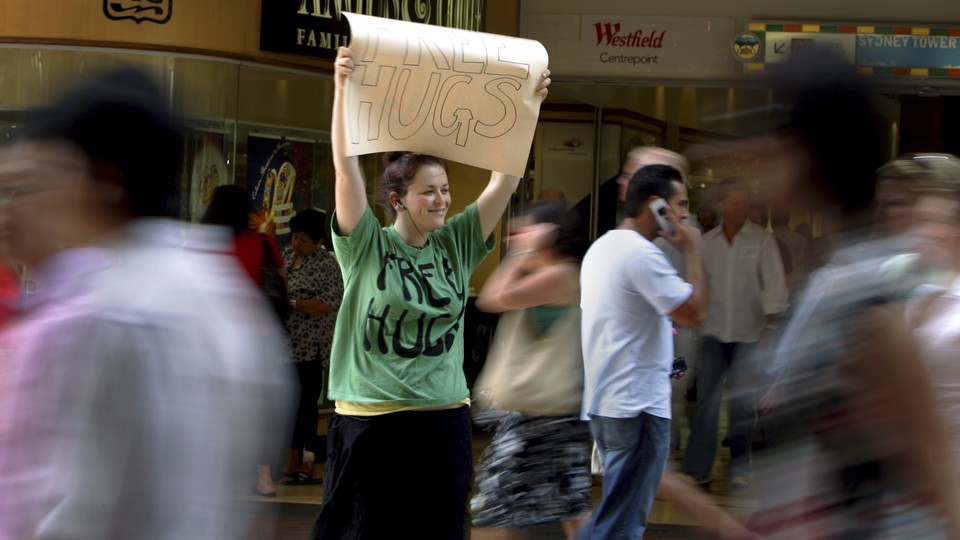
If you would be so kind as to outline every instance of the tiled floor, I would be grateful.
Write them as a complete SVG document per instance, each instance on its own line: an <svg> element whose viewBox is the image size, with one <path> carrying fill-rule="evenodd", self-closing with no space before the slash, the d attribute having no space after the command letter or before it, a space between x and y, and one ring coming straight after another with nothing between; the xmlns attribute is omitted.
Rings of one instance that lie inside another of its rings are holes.
<svg viewBox="0 0 960 540"><path fill-rule="evenodd" d="M267 503L249 502L240 509L247 516L257 516L256 522L244 540L305 540L314 521L317 507L313 505L284 503ZM715 537L704 531L690 526L679 525L651 524L643 540L707 540ZM526 530L522 540L565 540L565 536L559 526L545 527ZM471 532L471 540L490 540L475 532ZM398 539L404 540L410 536L403 533Z"/></svg>
<svg viewBox="0 0 960 540"><path fill-rule="evenodd" d="M276 522L278 527L287 529L302 530L304 534L309 529L311 506L315 515L316 507L322 503L323 485L291 486L278 486L278 497L269 499L250 494L245 496L245 500L269 503L277 503L297 506L284 509L280 514L290 516ZM659 498L654 505L650 520L651 528L646 537L651 539L664 538L710 538L693 527L699 525L697 520L675 504ZM729 513L738 518L745 519L755 506L755 502L746 498L722 495L722 482L714 482L711 497L715 503ZM531 531L530 538L555 539L562 539L563 535L559 525ZM489 435L481 434L474 437L474 454L478 459L489 440ZM594 490L595 501L599 497L600 493L599 483ZM717 468L722 470L723 464L721 460ZM282 535L271 538L281 539L287 537ZM318 474L322 474L322 467L318 467Z"/></svg>

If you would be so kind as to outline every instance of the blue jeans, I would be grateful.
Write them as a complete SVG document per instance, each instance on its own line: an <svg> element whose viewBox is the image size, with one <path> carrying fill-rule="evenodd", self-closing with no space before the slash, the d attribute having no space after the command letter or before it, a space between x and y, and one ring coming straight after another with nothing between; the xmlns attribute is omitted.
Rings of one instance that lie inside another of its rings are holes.
<svg viewBox="0 0 960 540"><path fill-rule="evenodd" d="M700 363L697 375L697 401L684 461L683 471L699 478L709 478L714 462L717 446L719 415L725 379L727 383L728 395L729 421L728 437L731 451L730 476L747 476L749 472L749 446L754 434L756 405L755 394L750 388L749 356L755 347L754 343L723 343L712 337L702 335Z"/></svg>
<svg viewBox="0 0 960 540"><path fill-rule="evenodd" d="M591 415L590 430L599 449L604 472L601 500L578 532L577 540L636 540L643 537L649 514L665 468L669 450L670 420L644 413L632 418L613 418Z"/></svg>

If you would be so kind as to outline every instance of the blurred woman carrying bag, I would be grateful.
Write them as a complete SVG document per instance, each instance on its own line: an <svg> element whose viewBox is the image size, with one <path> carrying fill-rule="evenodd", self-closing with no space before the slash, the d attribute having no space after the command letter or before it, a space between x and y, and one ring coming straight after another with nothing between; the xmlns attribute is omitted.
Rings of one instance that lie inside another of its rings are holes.
<svg viewBox="0 0 960 540"><path fill-rule="evenodd" d="M476 302L479 310L503 313L487 361L473 392L483 415L496 420L496 431L476 470L477 493L471 502L474 527L485 529L498 538L512 538L521 533L520 529L561 522L569 538L573 538L580 517L589 505L592 483L588 463L588 426L579 416L583 384L583 366L580 339L580 262L585 246L577 237L564 205L556 201L545 201L533 204L523 215L512 220L511 253L491 277Z"/></svg>

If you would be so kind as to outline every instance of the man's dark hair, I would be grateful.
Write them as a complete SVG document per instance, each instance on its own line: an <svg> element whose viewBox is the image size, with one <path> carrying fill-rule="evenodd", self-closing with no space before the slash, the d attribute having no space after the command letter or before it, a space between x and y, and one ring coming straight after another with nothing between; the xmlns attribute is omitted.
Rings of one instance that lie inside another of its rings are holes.
<svg viewBox="0 0 960 540"><path fill-rule="evenodd" d="M82 151L90 161L96 180L115 183L123 188L126 211L135 216L176 216L176 177L181 165L183 146L181 133L168 110L158 85L143 72L130 68L122 68L94 78L49 106L42 108L19 135L17 139L60 141L72 143Z"/></svg>
<svg viewBox="0 0 960 540"><path fill-rule="evenodd" d="M747 181L739 177L728 177L720 182L717 189L717 202L723 202L732 192L739 191L744 191L750 194L750 187Z"/></svg>
<svg viewBox="0 0 960 540"><path fill-rule="evenodd" d="M633 176L628 185L625 203L625 217L635 218L641 214L645 201L652 196L657 196L667 200L677 192L674 182L683 183L682 175L676 168L666 165L651 165L640 168Z"/></svg>
<svg viewBox="0 0 960 540"><path fill-rule="evenodd" d="M326 237L326 219L325 214L313 209L299 211L289 222L292 233L305 232L315 244Z"/></svg>

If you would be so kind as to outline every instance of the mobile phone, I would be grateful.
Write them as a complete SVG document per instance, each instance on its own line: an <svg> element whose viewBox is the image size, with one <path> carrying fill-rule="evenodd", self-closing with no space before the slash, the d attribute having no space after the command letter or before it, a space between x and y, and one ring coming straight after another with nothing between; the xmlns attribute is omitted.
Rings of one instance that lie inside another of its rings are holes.
<svg viewBox="0 0 960 540"><path fill-rule="evenodd" d="M674 234L674 230L671 224L666 220L666 209L668 205L666 201L662 198L658 198L651 202L649 206L658 224L659 229L663 230L669 234Z"/></svg>
<svg viewBox="0 0 960 540"><path fill-rule="evenodd" d="M683 375L687 371L688 367L684 357L680 356L675 359L672 366L671 374L671 378L677 378Z"/></svg>

